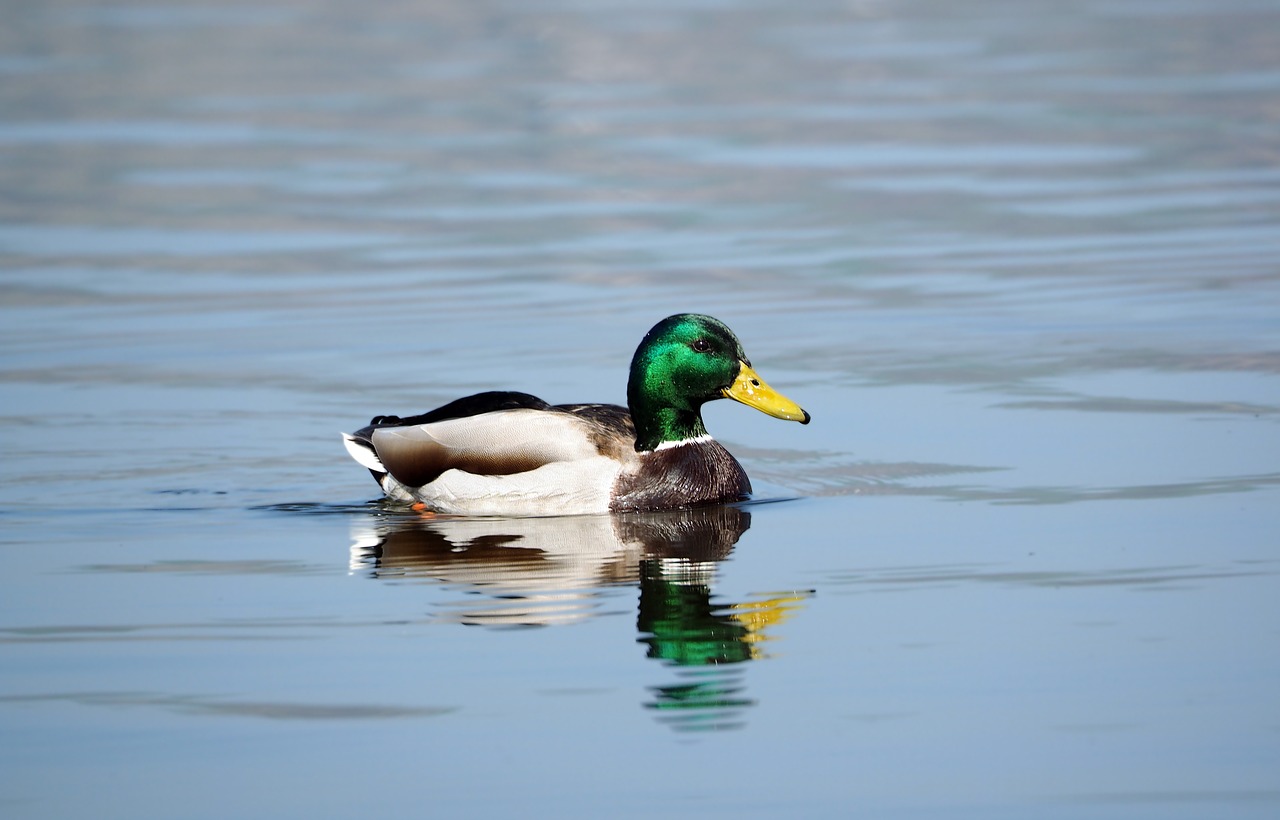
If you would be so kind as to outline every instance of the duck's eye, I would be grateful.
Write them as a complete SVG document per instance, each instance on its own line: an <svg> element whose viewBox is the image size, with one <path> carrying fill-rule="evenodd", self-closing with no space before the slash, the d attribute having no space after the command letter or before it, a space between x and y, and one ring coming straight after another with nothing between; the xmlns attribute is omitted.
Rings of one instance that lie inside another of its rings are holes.
<svg viewBox="0 0 1280 820"><path fill-rule="evenodd" d="M698 338L691 343L691 347L695 352L702 353L710 352L712 348L711 344L706 339Z"/></svg>

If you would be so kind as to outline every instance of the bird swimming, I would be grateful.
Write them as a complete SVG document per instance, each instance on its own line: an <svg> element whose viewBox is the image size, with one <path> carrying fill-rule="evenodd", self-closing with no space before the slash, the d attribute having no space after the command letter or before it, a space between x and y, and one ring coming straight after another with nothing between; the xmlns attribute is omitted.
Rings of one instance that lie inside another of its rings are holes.
<svg viewBox="0 0 1280 820"><path fill-rule="evenodd" d="M705 402L728 397L775 417L807 424L811 416L794 402L769 387L753 369L737 337L723 322L703 314L681 313L660 320L641 340L630 365L626 408L613 404L550 404L525 392L493 391L470 395L414 417L375 416L367 427L342 436L347 450L356 461L369 469L387 497L438 513L472 515L560 515L668 509L747 499L752 485L741 465L706 429L700 411Z"/></svg>

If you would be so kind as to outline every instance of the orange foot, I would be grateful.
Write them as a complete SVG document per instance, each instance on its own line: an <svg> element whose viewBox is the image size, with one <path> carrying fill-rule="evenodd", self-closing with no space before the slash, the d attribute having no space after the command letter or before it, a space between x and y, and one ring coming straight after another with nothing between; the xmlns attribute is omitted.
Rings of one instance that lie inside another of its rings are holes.
<svg viewBox="0 0 1280 820"><path fill-rule="evenodd" d="M424 517L434 517L435 513L427 509L425 503L421 502L416 502L410 506L412 510L419 513Z"/></svg>

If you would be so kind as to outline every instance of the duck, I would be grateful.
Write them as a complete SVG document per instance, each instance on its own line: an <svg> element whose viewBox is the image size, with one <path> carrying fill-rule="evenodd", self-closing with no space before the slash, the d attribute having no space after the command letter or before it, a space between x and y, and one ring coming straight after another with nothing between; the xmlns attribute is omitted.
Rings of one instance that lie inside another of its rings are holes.
<svg viewBox="0 0 1280 820"><path fill-rule="evenodd" d="M747 500L753 492L747 474L735 457L708 433L701 412L704 403L727 397L776 418L809 424L810 414L768 385L753 368L736 335L721 321L705 314L682 313L663 318L645 334L632 357L627 387L627 407L602 403L552 405L529 393L493 390L464 397L417 416L376 415L367 426L342 436L348 454L371 472L386 497L426 513L489 516L537 516L656 511Z"/></svg>

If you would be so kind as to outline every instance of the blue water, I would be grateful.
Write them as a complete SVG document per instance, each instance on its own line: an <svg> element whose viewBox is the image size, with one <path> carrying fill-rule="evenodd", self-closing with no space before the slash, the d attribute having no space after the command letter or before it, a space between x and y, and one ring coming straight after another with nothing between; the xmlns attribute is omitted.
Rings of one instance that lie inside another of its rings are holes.
<svg viewBox="0 0 1280 820"><path fill-rule="evenodd" d="M697 816L1272 818L1280 809L1280 265L1280 4L1263 0L1091 3L549 2L7 4L0 46L0 812L4 817ZM379 413L414 413L477 390L517 388L554 402L623 401L628 357L656 319L686 309L711 313L735 328L760 375L813 413L812 425L785 424L726 401L707 407L708 428L742 460L757 490L752 504L670 514L510 520L429 519L387 506L337 437Z"/></svg>

